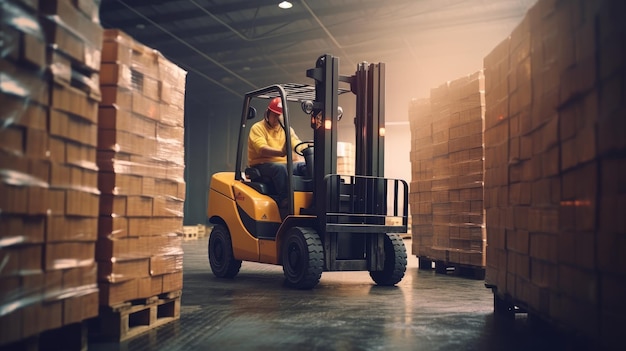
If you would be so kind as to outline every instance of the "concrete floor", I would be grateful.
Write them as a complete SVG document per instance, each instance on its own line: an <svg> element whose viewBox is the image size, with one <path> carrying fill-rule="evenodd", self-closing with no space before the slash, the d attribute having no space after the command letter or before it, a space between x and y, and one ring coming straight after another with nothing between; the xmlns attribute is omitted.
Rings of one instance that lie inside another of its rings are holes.
<svg viewBox="0 0 626 351"><path fill-rule="evenodd" d="M284 286L282 267L245 262L238 276L231 280L217 279L212 275L207 258L207 238L184 242L184 285L180 320L173 322L121 343L91 343L88 350L361 350L582 350L587 348L570 336L537 325L521 313L513 320L504 320L493 316L493 296L482 281L418 270L416 257L409 254L409 263L405 277L396 287L379 287L374 285L367 272L324 272L318 286L309 291L292 290ZM405 244L410 253L411 241L405 238Z"/></svg>

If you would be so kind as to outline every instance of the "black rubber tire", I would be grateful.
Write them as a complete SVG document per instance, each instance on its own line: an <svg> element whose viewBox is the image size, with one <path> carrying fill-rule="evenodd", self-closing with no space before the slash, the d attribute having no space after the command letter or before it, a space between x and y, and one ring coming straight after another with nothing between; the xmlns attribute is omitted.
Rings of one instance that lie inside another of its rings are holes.
<svg viewBox="0 0 626 351"><path fill-rule="evenodd" d="M241 267L242 261L234 258L230 233L225 226L218 224L213 227L213 228L210 234L208 244L208 257L212 272L216 277L223 278L232 278L237 275Z"/></svg>
<svg viewBox="0 0 626 351"><path fill-rule="evenodd" d="M392 286L400 282L403 278L406 271L407 261L407 255L404 243L401 237L396 234L386 234L384 241L384 245L385 259L383 271L370 271L370 275L371 277L377 285L386 286Z"/></svg>
<svg viewBox="0 0 626 351"><path fill-rule="evenodd" d="M282 247L282 262L286 285L298 289L311 289L318 284L323 270L324 258L322 243L316 231L310 228L294 227L287 232Z"/></svg>

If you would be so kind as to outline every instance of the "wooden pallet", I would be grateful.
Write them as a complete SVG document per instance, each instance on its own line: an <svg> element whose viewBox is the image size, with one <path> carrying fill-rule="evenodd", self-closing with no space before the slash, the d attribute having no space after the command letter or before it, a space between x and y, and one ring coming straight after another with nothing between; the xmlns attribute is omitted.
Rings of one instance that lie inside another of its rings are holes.
<svg viewBox="0 0 626 351"><path fill-rule="evenodd" d="M198 236L199 238L206 237L208 233L210 228L203 224L199 224L197 225L198 231Z"/></svg>
<svg viewBox="0 0 626 351"><path fill-rule="evenodd" d="M74 351L86 351L88 346L87 339L87 323L74 323L59 328L46 331L39 334L11 344L5 345L1 345L0 349L4 351L51 351L55 350Z"/></svg>
<svg viewBox="0 0 626 351"><path fill-rule="evenodd" d="M200 238L206 237L210 228L207 228L207 226L203 224L196 224L198 225L188 226L184 226L183 229L183 239L186 240L194 240Z"/></svg>
<svg viewBox="0 0 626 351"><path fill-rule="evenodd" d="M473 279L482 280L485 278L485 267L467 265L439 260L435 260L424 257L418 257L418 266L420 270L430 270L434 269L437 274L445 274L459 276Z"/></svg>
<svg viewBox="0 0 626 351"><path fill-rule="evenodd" d="M183 240L194 240L198 239L199 235L198 234L198 227L196 226L184 226L183 229Z"/></svg>
<svg viewBox="0 0 626 351"><path fill-rule="evenodd" d="M181 295L182 291L175 291L148 298L130 301L114 306L101 306L99 317L93 320L89 330L90 335L90 339L97 341L123 341L134 337L157 327L171 322L180 318L180 309Z"/></svg>

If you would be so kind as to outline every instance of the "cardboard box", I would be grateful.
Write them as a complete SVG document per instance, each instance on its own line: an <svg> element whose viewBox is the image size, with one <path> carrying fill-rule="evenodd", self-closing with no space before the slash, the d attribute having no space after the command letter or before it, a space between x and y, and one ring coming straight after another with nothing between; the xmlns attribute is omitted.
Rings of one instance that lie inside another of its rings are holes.
<svg viewBox="0 0 626 351"><path fill-rule="evenodd" d="M182 219L177 217L165 217L157 218L154 217L150 218L128 218L129 226L129 234L132 236L147 236L166 235L174 233L182 233Z"/></svg>
<svg viewBox="0 0 626 351"><path fill-rule="evenodd" d="M185 132L183 127L166 125L158 122L157 126L156 135L159 139L163 139L167 142L178 143L182 144L184 142L184 138ZM354 155L350 154L352 155L346 156L337 156L339 161L339 157L342 157L346 159L350 159L354 160Z"/></svg>
<svg viewBox="0 0 626 351"><path fill-rule="evenodd" d="M98 237L101 238L118 239L123 238L129 236L128 219L124 217L110 216L112 215L106 216L99 216L98 227Z"/></svg>
<svg viewBox="0 0 626 351"><path fill-rule="evenodd" d="M80 11L78 7L72 2L64 0L48 0L40 4L40 11L45 14L52 15L57 15L60 20L78 36L79 36L95 47L99 49L103 40L103 30L98 21L94 21L92 17L86 16L86 14ZM82 8L92 12L93 16L94 8L93 4L89 10L89 6L85 6L87 2L82 0Z"/></svg>
<svg viewBox="0 0 626 351"><path fill-rule="evenodd" d="M162 294L164 292L163 287L163 281L164 275L159 275L161 276L151 276L151 282L150 280L151 288L151 296L154 296Z"/></svg>
<svg viewBox="0 0 626 351"><path fill-rule="evenodd" d="M159 77L161 81L174 87L179 87L180 90L184 92L184 88L187 72L183 69L177 65L170 61L162 55L158 55L158 59Z"/></svg>
<svg viewBox="0 0 626 351"><path fill-rule="evenodd" d="M146 76L142 73L135 70L131 70L131 77L132 89L147 98L159 102L161 99L160 82L156 78L152 77Z"/></svg>
<svg viewBox="0 0 626 351"><path fill-rule="evenodd" d="M23 275L36 274L41 273L42 269L43 249L41 244L29 244L27 245L8 246L1 249L0 252L3 262L6 262L5 266L0 273L0 276L7 277L5 276Z"/></svg>
<svg viewBox="0 0 626 351"><path fill-rule="evenodd" d="M52 80L61 83L59 84L71 85L88 94L88 96L98 101L101 99L100 84L99 73L83 69L78 65L68 56L56 50L48 50L47 57L48 68L52 76Z"/></svg>
<svg viewBox="0 0 626 351"><path fill-rule="evenodd" d="M22 329L23 309L19 309L0 316L0 346L18 341L22 339Z"/></svg>
<svg viewBox="0 0 626 351"><path fill-rule="evenodd" d="M186 197L186 183L183 181L179 181L175 184L177 184L178 192L176 196L178 198L184 200Z"/></svg>
<svg viewBox="0 0 626 351"><path fill-rule="evenodd" d="M134 237L128 238L129 252L129 257L138 258L148 258L154 254L152 247L153 244L152 241L155 237L142 236L138 237Z"/></svg>
<svg viewBox="0 0 626 351"><path fill-rule="evenodd" d="M25 127L29 129L43 130L47 130L47 124L48 114L47 107L35 103L26 98L22 98L3 92L5 91L0 90L0 106L4 106L0 113L0 123L8 126L13 125Z"/></svg>
<svg viewBox="0 0 626 351"><path fill-rule="evenodd" d="M67 293L81 294L86 293L96 288L98 268L95 261L92 264L79 267L71 268L60 271L47 272L46 275L48 276L57 272L61 273L62 287L61 289L65 295Z"/></svg>
<svg viewBox="0 0 626 351"><path fill-rule="evenodd" d="M129 247L127 238L119 238L106 236L102 236L97 239L95 257L98 262L105 261L111 261L119 259L129 258Z"/></svg>
<svg viewBox="0 0 626 351"><path fill-rule="evenodd" d="M64 216L50 216L46 218L46 242L81 241L94 241L97 239L98 229L98 217L71 217L62 215Z"/></svg>
<svg viewBox="0 0 626 351"><path fill-rule="evenodd" d="M101 282L99 285L100 293L99 305L112 306L138 298L138 282L136 278L118 283L107 283Z"/></svg>
<svg viewBox="0 0 626 351"><path fill-rule="evenodd" d="M9 79L16 84L3 84L0 88L2 93L18 97L24 99L28 99L40 105L49 105L49 84L40 72L26 68L4 59L0 59L0 70L3 74L4 79Z"/></svg>
<svg viewBox="0 0 626 351"><path fill-rule="evenodd" d="M106 38L103 43L102 54L102 63L115 63L123 65L130 66L132 62L132 50L129 44L134 40L127 36L127 40L121 39L116 39ZM105 32L105 36L107 31L112 31L108 29Z"/></svg>
<svg viewBox="0 0 626 351"><path fill-rule="evenodd" d="M111 150L128 154L135 154L148 157L157 155L157 142L155 138L144 137L139 135L119 130L111 129L98 129L98 150Z"/></svg>
<svg viewBox="0 0 626 351"><path fill-rule="evenodd" d="M151 237L148 241L150 246L150 251L151 255L156 256L181 255L183 254L182 247L182 237L175 234L168 234L166 235L159 235Z"/></svg>
<svg viewBox="0 0 626 351"><path fill-rule="evenodd" d="M78 267L91 266L95 261L95 242L61 242L57 243L45 243L45 255L44 270L48 271L53 270L59 270Z"/></svg>
<svg viewBox="0 0 626 351"><path fill-rule="evenodd" d="M97 135L98 125L94 122L85 120L81 118L75 117L71 114L54 109L50 109L49 130L50 135L52 135L78 142L85 145L93 146L97 146Z"/></svg>
<svg viewBox="0 0 626 351"><path fill-rule="evenodd" d="M140 298L146 298L150 297L155 296L155 295L152 290L152 277L148 276L146 277L137 278L138 288L138 294Z"/></svg>
<svg viewBox="0 0 626 351"><path fill-rule="evenodd" d="M153 198L148 196L118 195L104 194L106 195L102 195L100 212L104 215L109 214L113 214L117 216L140 217L148 217L152 216L153 210Z"/></svg>
<svg viewBox="0 0 626 351"><path fill-rule="evenodd" d="M9 26L3 22L0 26L3 32L4 48L7 50L3 52L3 58L7 58L15 62L33 66L36 69L44 69L46 66L46 51L45 44L42 38L34 35L32 31L23 30ZM34 18L29 18L34 24L38 21ZM19 15L30 17L24 12Z"/></svg>
<svg viewBox="0 0 626 351"><path fill-rule="evenodd" d="M9 126L2 131L2 139L0 139L0 150L7 151L13 154L23 155L25 152L25 138L26 129L21 127L13 126Z"/></svg>
<svg viewBox="0 0 626 351"><path fill-rule="evenodd" d="M155 275L160 275L164 274L177 272L182 271L183 267L183 255L163 255L159 256L152 256L150 259L150 274L154 276Z"/></svg>
<svg viewBox="0 0 626 351"><path fill-rule="evenodd" d="M87 319L98 316L99 312L98 308L99 290L89 291L87 293L79 292L63 300L63 325L68 325L81 322Z"/></svg>
<svg viewBox="0 0 626 351"><path fill-rule="evenodd" d="M126 196L124 195L102 194L100 200L100 214L105 215L126 216L127 210Z"/></svg>
<svg viewBox="0 0 626 351"><path fill-rule="evenodd" d="M181 109L173 105L165 104L160 104L160 122L164 124L175 126L184 127L184 109Z"/></svg>
<svg viewBox="0 0 626 351"><path fill-rule="evenodd" d="M132 107L132 96L130 88L126 88L117 86L106 86L102 85L100 88L101 94L102 94L100 106L110 106L115 105L118 109L123 110L130 111Z"/></svg>
<svg viewBox="0 0 626 351"><path fill-rule="evenodd" d="M54 43L56 49L64 53L77 63L95 72L99 71L101 60L101 41L96 43L91 43L83 38L82 34L66 25L59 17L42 17L41 23L47 43ZM92 28L96 34L102 29L97 25L93 25Z"/></svg>
<svg viewBox="0 0 626 351"><path fill-rule="evenodd" d="M83 174L86 177L93 177L93 172L98 170L96 163L96 148L91 146L78 143L66 140L62 148L61 149L65 151L65 161L67 164L81 168L87 173ZM75 179L71 180L75 182Z"/></svg>
<svg viewBox="0 0 626 351"><path fill-rule="evenodd" d="M143 177L130 174L126 174L107 172L100 172L98 179L98 188L102 194L129 195L142 195L141 193Z"/></svg>
<svg viewBox="0 0 626 351"><path fill-rule="evenodd" d="M161 104L158 102L144 96L140 92L133 90L132 93L132 111L137 114L156 120L160 120L161 112Z"/></svg>
<svg viewBox="0 0 626 351"><path fill-rule="evenodd" d="M117 63L102 63L100 70L100 83L103 85L110 85L128 89L130 90L134 89L132 82L133 75L131 71L131 67L125 64Z"/></svg>
<svg viewBox="0 0 626 351"><path fill-rule="evenodd" d="M150 259L145 259L123 260L117 260L113 263L111 260L98 262L98 282L104 282L115 283L143 277L148 277L150 274Z"/></svg>
<svg viewBox="0 0 626 351"><path fill-rule="evenodd" d="M99 214L99 202L100 194L96 193L92 193L84 191L71 189L66 189L66 209L65 213L68 215L82 216L87 217L97 217Z"/></svg>
<svg viewBox="0 0 626 351"><path fill-rule="evenodd" d="M45 217L41 216L29 216L19 215L3 214L0 218L0 240L12 241L18 243L44 243L44 237Z"/></svg>
<svg viewBox="0 0 626 351"><path fill-rule="evenodd" d="M184 289L183 288L183 272L170 273L163 275L163 283L162 292L172 292Z"/></svg>
<svg viewBox="0 0 626 351"><path fill-rule="evenodd" d="M160 135L157 131L157 122L151 119L143 117L140 115L132 113L128 110L123 109L117 106L101 106L99 110L99 120L98 127L102 129L115 130L122 131L150 138L154 138L158 135ZM164 127L159 127L158 131L160 132Z"/></svg>
<svg viewBox="0 0 626 351"><path fill-rule="evenodd" d="M90 97L87 93L71 86L66 85L55 82L52 87L50 106L58 110L70 113L76 116L81 117L95 124L97 121L98 105L99 101Z"/></svg>

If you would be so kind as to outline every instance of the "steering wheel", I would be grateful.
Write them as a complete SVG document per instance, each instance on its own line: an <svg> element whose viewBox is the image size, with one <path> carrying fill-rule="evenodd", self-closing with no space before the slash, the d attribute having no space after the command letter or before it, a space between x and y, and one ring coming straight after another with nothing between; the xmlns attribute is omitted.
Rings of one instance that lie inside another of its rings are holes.
<svg viewBox="0 0 626 351"><path fill-rule="evenodd" d="M304 156L303 152L302 152L305 148L299 151L298 152L298 147L302 146L303 145L307 145L307 148L310 147L314 147L314 141L310 140L306 140L308 141L302 141L295 146L294 145L294 150L296 153L297 154L301 156Z"/></svg>

